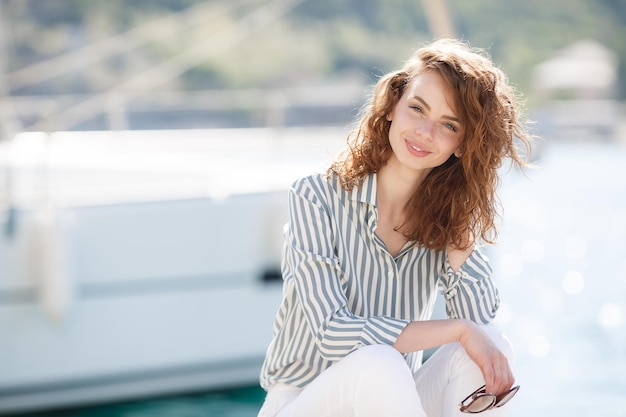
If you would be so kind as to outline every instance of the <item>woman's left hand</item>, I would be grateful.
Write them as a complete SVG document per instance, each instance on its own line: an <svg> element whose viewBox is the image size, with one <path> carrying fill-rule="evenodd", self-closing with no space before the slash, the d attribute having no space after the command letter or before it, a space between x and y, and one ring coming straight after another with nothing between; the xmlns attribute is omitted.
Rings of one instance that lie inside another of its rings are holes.
<svg viewBox="0 0 626 417"><path fill-rule="evenodd" d="M469 356L477 365L480 369L484 377L486 386L486 392L498 395L502 394L509 390L515 381L506 356L500 351L484 331L476 324L468 320L464 323L465 331L463 331L459 340Z"/></svg>

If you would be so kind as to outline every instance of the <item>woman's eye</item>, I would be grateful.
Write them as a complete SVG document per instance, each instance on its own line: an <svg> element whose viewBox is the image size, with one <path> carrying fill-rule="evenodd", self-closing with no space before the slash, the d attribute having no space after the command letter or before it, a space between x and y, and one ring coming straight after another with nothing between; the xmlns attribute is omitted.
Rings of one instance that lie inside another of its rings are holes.
<svg viewBox="0 0 626 417"><path fill-rule="evenodd" d="M411 105L413 106L410 106L410 108L420 113L423 113L423 109L419 106L415 105Z"/></svg>
<svg viewBox="0 0 626 417"><path fill-rule="evenodd" d="M444 126L448 129L454 132L457 132L458 129L457 126L451 123L445 123Z"/></svg>

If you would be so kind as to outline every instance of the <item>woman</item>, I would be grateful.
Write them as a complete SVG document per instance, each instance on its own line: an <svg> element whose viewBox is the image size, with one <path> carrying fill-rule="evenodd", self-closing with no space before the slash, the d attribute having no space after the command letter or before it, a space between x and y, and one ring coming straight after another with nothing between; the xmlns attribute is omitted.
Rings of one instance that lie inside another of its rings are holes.
<svg viewBox="0 0 626 417"><path fill-rule="evenodd" d="M296 180L289 193L289 214L282 263L284 295L274 326L274 336L261 372L261 383L268 393L259 417L446 416L485 411L492 416L506 411L504 405L517 391L509 364L511 350L505 338L486 324L494 318L499 302L487 259L476 246L480 242L493 243L495 232L497 171L506 156L519 166L526 164L514 145L515 136L530 150L530 138L519 120L514 93L503 73L480 51L454 40L440 40L422 48L399 70L381 77L346 150L325 173ZM445 296L448 320L429 320L438 288ZM422 350L442 346L422 365Z"/></svg>

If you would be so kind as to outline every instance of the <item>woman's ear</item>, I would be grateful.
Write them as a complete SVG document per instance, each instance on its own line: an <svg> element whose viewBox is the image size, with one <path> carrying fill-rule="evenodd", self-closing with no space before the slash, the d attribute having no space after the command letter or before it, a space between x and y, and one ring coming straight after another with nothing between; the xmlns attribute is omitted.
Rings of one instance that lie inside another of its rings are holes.
<svg viewBox="0 0 626 417"><path fill-rule="evenodd" d="M396 108L395 104L392 109L386 116L386 120L390 122L393 121L394 114L395 112L395 106ZM397 106L397 103L396 104Z"/></svg>
<svg viewBox="0 0 626 417"><path fill-rule="evenodd" d="M457 158L461 158L463 154L458 147L454 152L455 157Z"/></svg>

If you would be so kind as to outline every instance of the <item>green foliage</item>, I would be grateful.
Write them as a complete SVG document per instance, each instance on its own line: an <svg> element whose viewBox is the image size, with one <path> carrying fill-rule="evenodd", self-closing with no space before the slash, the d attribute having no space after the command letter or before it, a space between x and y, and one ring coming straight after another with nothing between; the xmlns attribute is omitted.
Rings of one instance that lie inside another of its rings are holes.
<svg viewBox="0 0 626 417"><path fill-rule="evenodd" d="M366 83L372 83L377 75L401 64L414 49L431 38L421 0L308 0L301 3L285 17L196 65L180 77L178 87L192 89L298 85L329 78L355 77ZM470 0L447 0L457 36L486 49L520 89L527 89L532 67L574 41L585 38L596 40L617 52L623 63L626 56L626 1L622 0ZM218 7L239 4L234 0L213 0L205 2L198 0L4 0L2 9L9 54L9 69L14 70L40 60L64 53L124 31L168 13L175 13L200 3L210 3ZM235 13L225 13L218 22L208 23L204 30L190 30L181 22L179 36L168 41L147 44L128 57L111 59L100 63L98 68L80 69L71 83L65 78L62 84L54 84L55 80L22 91L27 93L49 92L102 91L123 80L202 42L219 42L220 27L233 27L250 8L262 6L270 0L259 0ZM620 68L621 80L626 79L625 65ZM626 90L622 90L621 97L626 97Z"/></svg>
<svg viewBox="0 0 626 417"><path fill-rule="evenodd" d="M503 1L477 0L449 0L450 8L453 12L456 26L459 31L458 35L470 41L477 46L488 48L495 60L500 63L511 79L526 89L532 67L538 63L550 57L559 49L581 39L590 39L598 41L616 52L623 63L626 58L626 0L604 0L600 1L580 0L533 0L519 1L507 0ZM625 65L621 65L621 80L626 79ZM620 94L626 97L626 89Z"/></svg>

